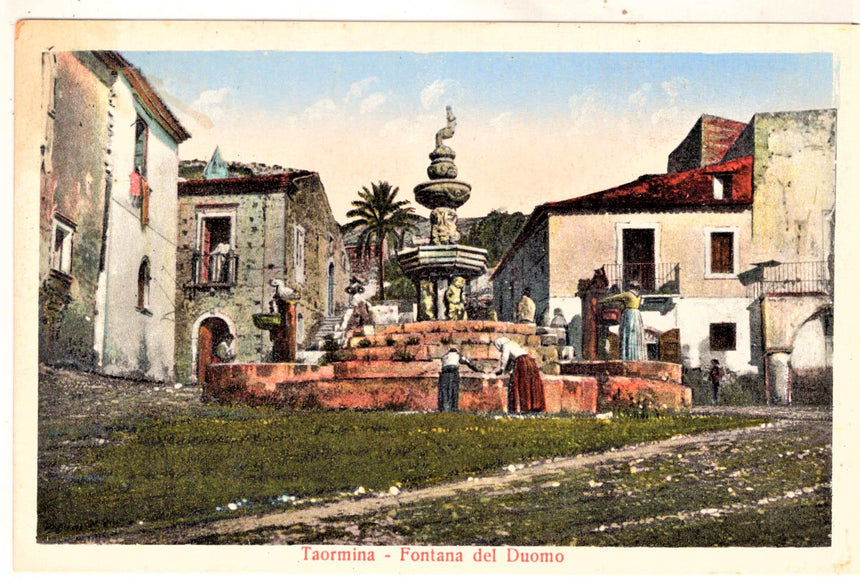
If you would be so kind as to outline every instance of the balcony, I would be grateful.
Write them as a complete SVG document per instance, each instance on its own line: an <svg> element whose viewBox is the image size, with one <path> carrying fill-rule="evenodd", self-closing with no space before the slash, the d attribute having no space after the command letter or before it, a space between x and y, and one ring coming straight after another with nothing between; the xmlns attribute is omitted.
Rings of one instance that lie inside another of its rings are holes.
<svg viewBox="0 0 860 579"><path fill-rule="evenodd" d="M826 261L813 261L811 262L792 262L788 263L768 262L757 266L753 269L739 276L747 289L747 298L756 299L765 295L832 295L833 287L832 273Z"/></svg>
<svg viewBox="0 0 860 579"><path fill-rule="evenodd" d="M638 283L643 294L674 295L680 294L680 267L678 263L625 263L623 264L604 264L603 268L607 276L610 289L616 287L620 291L628 287L631 282Z"/></svg>
<svg viewBox="0 0 860 579"><path fill-rule="evenodd" d="M209 254L193 251L191 262L191 286L197 289L206 289L227 288L235 286L237 282L238 262L238 254L232 251L225 253Z"/></svg>

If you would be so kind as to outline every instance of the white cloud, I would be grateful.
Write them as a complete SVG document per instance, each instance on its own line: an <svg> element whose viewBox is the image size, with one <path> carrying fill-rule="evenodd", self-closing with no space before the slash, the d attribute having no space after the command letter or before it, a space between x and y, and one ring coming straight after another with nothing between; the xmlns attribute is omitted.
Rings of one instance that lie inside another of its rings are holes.
<svg viewBox="0 0 860 579"><path fill-rule="evenodd" d="M662 83L661 86L664 91L672 100L674 102L677 98L680 92L689 88L691 83L688 79L681 77L676 77Z"/></svg>
<svg viewBox="0 0 860 579"><path fill-rule="evenodd" d="M496 129L504 129L510 126L513 116L511 112L504 112L493 118L489 121L489 125Z"/></svg>
<svg viewBox="0 0 860 579"><path fill-rule="evenodd" d="M374 77L367 77L352 84L343 102L348 102L352 98L361 99L368 88L372 85L380 81L378 77L372 76Z"/></svg>
<svg viewBox="0 0 860 579"><path fill-rule="evenodd" d="M370 95L361 102L360 109L360 114L365 114L373 111L380 107L385 102L387 97L384 93L378 92Z"/></svg>
<svg viewBox="0 0 860 579"><path fill-rule="evenodd" d="M681 125L684 121L683 115L679 108L673 106L673 107L658 109L651 116L651 121L652 125L657 125L676 126Z"/></svg>
<svg viewBox="0 0 860 579"><path fill-rule="evenodd" d="M628 98L628 103L638 108L643 108L646 102L653 86L649 83L645 83L637 88Z"/></svg>
<svg viewBox="0 0 860 579"><path fill-rule="evenodd" d="M331 98L326 98L319 101L309 107L304 111L304 115L311 120L319 120L329 115L337 110L337 106Z"/></svg>
<svg viewBox="0 0 860 579"><path fill-rule="evenodd" d="M424 88L420 94L420 99L422 104L425 109L429 109L439 104L440 98L454 86L455 81L448 79L443 80L437 80Z"/></svg>
<svg viewBox="0 0 860 579"><path fill-rule="evenodd" d="M223 117L224 111L222 105L226 97L232 90L228 87L222 87L222 88L204 91L201 93L191 106L193 110L216 119Z"/></svg>
<svg viewBox="0 0 860 579"><path fill-rule="evenodd" d="M598 92L592 87L587 87L579 94L575 94L571 96L568 102L571 113L571 118L576 125L588 121L594 121L601 113L600 101Z"/></svg>

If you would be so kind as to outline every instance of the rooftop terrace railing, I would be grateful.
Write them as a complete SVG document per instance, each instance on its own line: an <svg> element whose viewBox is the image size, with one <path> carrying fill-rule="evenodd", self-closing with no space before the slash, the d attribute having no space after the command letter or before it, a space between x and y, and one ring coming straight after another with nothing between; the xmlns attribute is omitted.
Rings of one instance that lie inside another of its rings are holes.
<svg viewBox="0 0 860 579"><path fill-rule="evenodd" d="M750 299L757 299L764 295L782 295L817 294L832 295L833 289L832 273L826 261L810 261L784 263L768 266L762 266L755 270L755 277L753 282L747 286L747 294Z"/></svg>

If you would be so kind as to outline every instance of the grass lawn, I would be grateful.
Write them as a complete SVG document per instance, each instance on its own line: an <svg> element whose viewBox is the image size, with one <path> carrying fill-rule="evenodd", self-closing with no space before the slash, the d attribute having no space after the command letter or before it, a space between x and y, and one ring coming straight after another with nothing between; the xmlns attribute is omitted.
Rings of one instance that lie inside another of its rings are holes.
<svg viewBox="0 0 860 579"><path fill-rule="evenodd" d="M61 541L66 537L144 522L155 526L207 520L225 516L300 506L308 501L354 492L360 487L369 492L426 486L498 469L508 464L556 456L568 456L685 434L762 424L766 419L680 415L641 420L601 420L579 417L547 417L523 419L466 414L400 414L389 412L306 412L286 413L263 409L208 407L184 416L127 418L97 425L104 439L100 445L78 446L72 456L65 448L92 435L93 425L43 425L40 429L40 472L38 494L38 536L40 541Z"/></svg>

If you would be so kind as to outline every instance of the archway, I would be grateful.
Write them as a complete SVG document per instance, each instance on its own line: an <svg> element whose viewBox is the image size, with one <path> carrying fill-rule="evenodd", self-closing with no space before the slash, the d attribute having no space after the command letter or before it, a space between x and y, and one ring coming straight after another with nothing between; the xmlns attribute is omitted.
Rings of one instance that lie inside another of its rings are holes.
<svg viewBox="0 0 860 579"><path fill-rule="evenodd" d="M197 382L203 384L205 381L207 367L213 362L213 358L216 346L231 331L228 325L223 319L213 316L205 318L200 324L197 336L197 354L196 358L197 376Z"/></svg>
<svg viewBox="0 0 860 579"><path fill-rule="evenodd" d="M789 361L791 393L792 402L799 404L829 405L832 401L833 335L833 325L832 308L823 308L808 318L795 332Z"/></svg>

